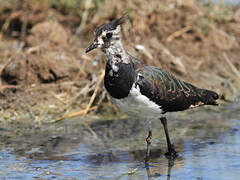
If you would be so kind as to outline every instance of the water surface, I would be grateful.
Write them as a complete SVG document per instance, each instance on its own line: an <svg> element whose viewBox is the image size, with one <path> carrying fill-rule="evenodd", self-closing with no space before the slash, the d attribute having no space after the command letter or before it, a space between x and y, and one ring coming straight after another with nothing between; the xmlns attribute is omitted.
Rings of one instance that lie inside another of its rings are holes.
<svg viewBox="0 0 240 180"><path fill-rule="evenodd" d="M0 149L0 178L11 179L31 179L35 178L58 179L118 179L122 180L129 179L133 180L142 179L207 179L211 180L232 179L238 179L240 175L240 107L237 103L226 107L220 107L218 110L214 109L199 108L199 110L195 110L173 114L168 117L170 134L176 148L179 153L179 157L173 162L169 162L164 155L166 151L166 145L162 127L160 122L153 122L153 142L150 161L147 165L144 161L145 151L145 138L147 134L147 129L144 121L133 119L108 119L97 121L90 123L86 126L81 123L81 118L69 119L57 124L45 125L38 127L31 125L14 124L10 125L5 123L1 124L0 136L1 140Z"/></svg>

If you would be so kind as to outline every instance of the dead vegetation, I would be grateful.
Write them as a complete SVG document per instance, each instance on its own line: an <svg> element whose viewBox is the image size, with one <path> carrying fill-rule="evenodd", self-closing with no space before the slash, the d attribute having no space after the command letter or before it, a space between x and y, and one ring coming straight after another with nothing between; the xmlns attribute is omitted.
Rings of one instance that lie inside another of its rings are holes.
<svg viewBox="0 0 240 180"><path fill-rule="evenodd" d="M97 3L93 0L82 1L78 6L62 2L58 4L53 1L19 1L15 6L9 5L1 6L0 12L0 64L1 68L0 101L0 119L7 119L12 120L29 118L38 122L52 120L58 120L75 115L73 113L84 115L89 111L95 110L95 113L112 114L118 111L110 104L102 83L105 60L100 52L96 51L88 55L83 52L93 38L92 33L94 28L100 24L118 17L127 12L129 17L129 22L123 26L123 35L124 43L131 54L149 64L161 67L170 71L176 76L201 87L215 90L220 93L222 101L233 101L238 94L239 85L240 51L240 11L238 7L234 7L218 5L201 5L195 1L146 1L121 1L113 0L110 4L107 0Z"/></svg>

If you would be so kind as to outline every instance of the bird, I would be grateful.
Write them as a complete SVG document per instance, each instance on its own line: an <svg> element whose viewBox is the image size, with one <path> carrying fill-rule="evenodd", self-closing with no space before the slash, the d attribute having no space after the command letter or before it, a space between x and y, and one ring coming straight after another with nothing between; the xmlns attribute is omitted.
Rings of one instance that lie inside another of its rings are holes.
<svg viewBox="0 0 240 180"><path fill-rule="evenodd" d="M129 54L123 45L121 35L121 26L129 19L124 15L119 18L107 23L105 23L97 27L94 31L94 39L90 46L86 48L86 54L97 48L101 50L105 56L106 62L104 81L104 85L106 90L110 96L112 101L117 105L120 111L129 115L130 116L139 117L148 121L159 119L163 126L167 143L167 152L164 154L169 158L176 158L178 154L175 150L174 146L171 142L168 131L166 113L186 110L205 105L211 105L216 106L219 104L215 101L220 97L216 92L210 90L199 88L191 84L176 78L172 74L165 70L158 67L148 65L137 58ZM146 139L147 148L146 153L146 158L150 158L150 148L152 140L152 129L150 126L148 130L148 135Z"/></svg>

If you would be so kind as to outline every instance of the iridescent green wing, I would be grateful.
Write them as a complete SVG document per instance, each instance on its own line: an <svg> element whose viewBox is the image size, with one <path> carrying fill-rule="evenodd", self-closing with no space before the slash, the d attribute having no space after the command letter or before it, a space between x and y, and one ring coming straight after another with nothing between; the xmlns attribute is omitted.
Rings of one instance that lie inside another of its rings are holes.
<svg viewBox="0 0 240 180"><path fill-rule="evenodd" d="M215 92L203 89L198 88L190 84L175 78L175 77L165 70L156 67L150 66L146 66L139 69L140 78L136 82L138 85L142 94L143 94L160 106L163 110L163 112L176 111L184 110L193 107L206 104L211 105L216 105L215 100L219 97Z"/></svg>

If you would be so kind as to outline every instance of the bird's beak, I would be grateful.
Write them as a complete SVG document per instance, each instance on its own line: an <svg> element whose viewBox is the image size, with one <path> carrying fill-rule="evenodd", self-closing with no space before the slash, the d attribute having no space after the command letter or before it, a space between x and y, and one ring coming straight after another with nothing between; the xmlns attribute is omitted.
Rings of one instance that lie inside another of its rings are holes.
<svg viewBox="0 0 240 180"><path fill-rule="evenodd" d="M87 53L94 49L98 47L98 42L97 44L95 40L86 50L85 52Z"/></svg>

